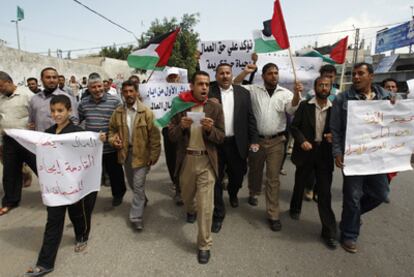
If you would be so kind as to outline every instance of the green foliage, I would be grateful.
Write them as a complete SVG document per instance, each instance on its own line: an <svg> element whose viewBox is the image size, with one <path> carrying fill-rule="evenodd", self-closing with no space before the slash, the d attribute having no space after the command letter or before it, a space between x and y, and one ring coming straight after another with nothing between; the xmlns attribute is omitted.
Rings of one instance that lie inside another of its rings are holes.
<svg viewBox="0 0 414 277"><path fill-rule="evenodd" d="M102 48L99 54L100 56L105 57L123 60L126 60L128 56L133 48L132 44L126 47L121 47L117 48L115 44L114 46Z"/></svg>
<svg viewBox="0 0 414 277"><path fill-rule="evenodd" d="M188 76L191 76L196 70L197 60L195 57L197 48L197 44L199 40L199 34L193 29L199 21L199 13L193 14L184 14L182 17L180 22L174 17L170 19L165 18L161 21L158 19L152 22L147 32L143 33L139 41L141 47L143 46L152 38L174 30L180 26L181 30L177 37L172 54L167 65L185 68L188 70Z"/></svg>

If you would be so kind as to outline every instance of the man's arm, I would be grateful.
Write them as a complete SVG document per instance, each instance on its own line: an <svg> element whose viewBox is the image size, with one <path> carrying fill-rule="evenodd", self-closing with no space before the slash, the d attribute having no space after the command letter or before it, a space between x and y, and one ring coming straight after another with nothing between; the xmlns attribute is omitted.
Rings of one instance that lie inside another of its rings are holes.
<svg viewBox="0 0 414 277"><path fill-rule="evenodd" d="M251 100L250 95L247 95L247 101L248 111L247 109L248 115L248 125L249 143L252 144L258 144L259 139L258 135L257 122L255 116L253 112Z"/></svg>
<svg viewBox="0 0 414 277"><path fill-rule="evenodd" d="M332 152L335 159L335 163L337 167L342 168L343 166L343 152L342 148L344 137L343 126L342 111L341 113L343 102L343 94L338 94L333 103L331 110L330 123L330 128L332 135Z"/></svg>
<svg viewBox="0 0 414 277"><path fill-rule="evenodd" d="M256 64L248 64L238 76L233 80L233 84L237 85L241 85L246 76L256 71L257 69L257 68Z"/></svg>

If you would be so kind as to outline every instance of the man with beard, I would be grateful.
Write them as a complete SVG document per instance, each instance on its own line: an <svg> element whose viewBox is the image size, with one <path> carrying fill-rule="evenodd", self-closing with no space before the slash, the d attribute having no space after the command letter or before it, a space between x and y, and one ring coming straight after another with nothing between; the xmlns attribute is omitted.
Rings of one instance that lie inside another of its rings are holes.
<svg viewBox="0 0 414 277"><path fill-rule="evenodd" d="M154 114L149 108L143 105L139 98L139 94L137 85L130 81L124 81L121 88L125 104L117 108L112 115L109 124L109 141L112 146L118 150L118 162L124 165L125 173L129 185L133 191L133 195L131 207L129 215L129 219L135 229L139 231L143 230L144 226L144 208L146 203L145 190L145 180L151 166L155 165L159 158L161 149L160 136L160 132L154 124Z"/></svg>
<svg viewBox="0 0 414 277"><path fill-rule="evenodd" d="M17 129L26 129L28 120L29 110L29 103L34 94L24 87L17 87L13 82L12 78L6 72L0 71L0 154L3 164L3 180L4 196L2 200L2 206L0 209L0 216L8 213L13 208L17 207L21 201L22 184L24 175L31 180L31 174L26 170L22 173L23 162L26 162L36 173L36 162L35 155L22 146L15 140L4 133L4 129L12 128Z"/></svg>
<svg viewBox="0 0 414 277"><path fill-rule="evenodd" d="M198 263L203 264L208 263L210 256L210 250L212 243L211 231L212 223L213 202L214 184L218 175L218 171L217 152L216 145L222 143L224 139L224 123L223 112L220 104L208 99L209 82L210 82L208 73L201 71L197 71L192 77L190 85L191 91L181 93L178 97L174 98L171 113L173 117L169 126L169 138L176 143L177 149L177 160L175 174L179 176L179 180L181 188L181 193L187 214L187 222L192 223L197 219L198 227L198 236L197 240L198 248ZM198 114L203 113L202 119L195 123L190 116L190 112ZM196 200L196 204L194 206L194 196Z"/></svg>
<svg viewBox="0 0 414 277"><path fill-rule="evenodd" d="M385 201L389 191L387 174L374 174L376 175L343 176L343 208L340 226L341 234L341 245L347 252L356 253L357 249L356 243L360 230L360 223L361 215L375 208ZM343 169L344 165L344 152L347 123L347 109L349 100L356 101L366 101L390 99L390 93L381 87L373 84L374 73L372 65L367 63L358 63L353 66L352 75L352 86L347 90L337 95L333 103L330 120L330 126L333 138L332 149L336 167Z"/></svg>
<svg viewBox="0 0 414 277"><path fill-rule="evenodd" d="M209 94L209 99L216 98L221 103L224 115L225 127L225 138L223 144L218 146L219 168L218 177L215 184L214 195L214 208L212 228L212 232L217 233L220 231L225 215L225 205L223 199L223 180L224 174L226 171L229 180L227 188L229 196L230 205L234 208L238 207L238 192L241 188L244 176L247 171L247 157L249 149L258 150L258 135L255 117L252 110L252 106L250 96L248 91L242 87L237 85L232 85L232 66L226 63L222 63L217 66L215 75L216 81L211 84Z"/></svg>
<svg viewBox="0 0 414 277"><path fill-rule="evenodd" d="M41 72L41 80L43 84L44 90L38 93L31 98L29 109L29 128L34 130L43 132L50 127L55 124L51 116L50 111L50 102L51 98L55 95L63 94L69 97L71 101L72 109L72 113L71 120L76 124L78 121L78 115L76 102L73 97L72 97L65 92L60 90L58 87L58 73L55 68L49 67L45 67Z"/></svg>
<svg viewBox="0 0 414 277"><path fill-rule="evenodd" d="M109 94L105 92L103 83L100 77L95 76L95 78L89 78L88 83L88 88L90 95L82 99L78 107L79 119L80 122L85 121L85 131L101 132L107 135L109 128L109 121L115 109L122 104L118 97ZM122 165L117 162L117 151L106 140L104 143L102 160L104 168L109 177L112 191L112 206L116 207L122 203L124 195L126 191L124 176Z"/></svg>
<svg viewBox="0 0 414 277"><path fill-rule="evenodd" d="M332 135L329 128L330 113L332 104L328 98L329 97L332 84L328 77L318 77L314 83L315 96L309 100L303 101L296 112L290 129L295 141L292 154L292 161L296 166L295 183L290 205L290 215L292 219L298 220L300 216L304 191L305 187L309 180L310 176L316 176L316 181L315 190L318 196L318 209L322 227L321 237L329 249L336 249L336 219L331 207L331 188L333 167L332 146Z"/></svg>
<svg viewBox="0 0 414 277"><path fill-rule="evenodd" d="M36 78L32 77L31 77L27 79L27 87L35 94L39 93L41 90L38 85L38 80Z"/></svg>
<svg viewBox="0 0 414 277"><path fill-rule="evenodd" d="M284 135L286 128L286 113L293 115L299 105L300 99L300 93L303 88L302 83L296 82L294 86L295 92L293 93L287 89L282 87L278 84L279 78L279 70L276 64L268 63L262 67L262 78L264 83L260 85L255 84L244 86L250 92L252 107L257 123L257 127L259 135L259 143L260 147L258 151L249 153L249 171L248 176L249 198L248 202L255 207L258 203L257 196L261 193L264 167L266 162L266 180L265 184L267 216L270 229L273 231L280 231L282 227L279 216L280 212L279 205L279 194L280 184L279 175L284 154L284 143L286 139ZM248 64L244 69L234 80L234 84L240 84L246 76L254 72L258 67L254 64Z"/></svg>

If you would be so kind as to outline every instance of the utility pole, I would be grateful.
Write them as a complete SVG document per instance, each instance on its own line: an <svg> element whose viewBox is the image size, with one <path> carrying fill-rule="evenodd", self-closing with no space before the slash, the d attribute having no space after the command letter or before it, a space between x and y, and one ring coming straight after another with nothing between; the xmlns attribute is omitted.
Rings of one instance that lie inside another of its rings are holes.
<svg viewBox="0 0 414 277"><path fill-rule="evenodd" d="M11 20L12 23L15 23L16 27L17 40L18 48L19 52L21 50L20 43L19 32L18 23L20 20L18 19L16 20Z"/></svg>
<svg viewBox="0 0 414 277"><path fill-rule="evenodd" d="M355 33L354 51L353 56L353 64L357 63L358 54L359 44L359 35L360 29L358 28L356 28Z"/></svg>

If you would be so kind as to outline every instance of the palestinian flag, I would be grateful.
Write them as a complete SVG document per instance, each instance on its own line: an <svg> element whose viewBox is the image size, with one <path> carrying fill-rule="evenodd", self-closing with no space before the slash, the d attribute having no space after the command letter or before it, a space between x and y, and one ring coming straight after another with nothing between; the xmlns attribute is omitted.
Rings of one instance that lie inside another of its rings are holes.
<svg viewBox="0 0 414 277"><path fill-rule="evenodd" d="M261 31L257 30L253 32L253 35L255 43L255 53L264 53L273 52L286 49L290 47L288 36L279 0L274 1L274 11L272 19L263 22L264 29Z"/></svg>
<svg viewBox="0 0 414 277"><path fill-rule="evenodd" d="M152 38L148 43L141 48L133 52L128 56L127 61L129 66L133 68L143 69L150 70L162 70L164 66L166 66L173 50L173 45L180 30L179 28L174 31Z"/></svg>
<svg viewBox="0 0 414 277"><path fill-rule="evenodd" d="M313 57L318 57L322 58L324 62L335 64L343 64L345 61L347 46L348 35L346 37L335 43L335 44L313 49L314 48L307 48L300 50L296 52L298 56Z"/></svg>

